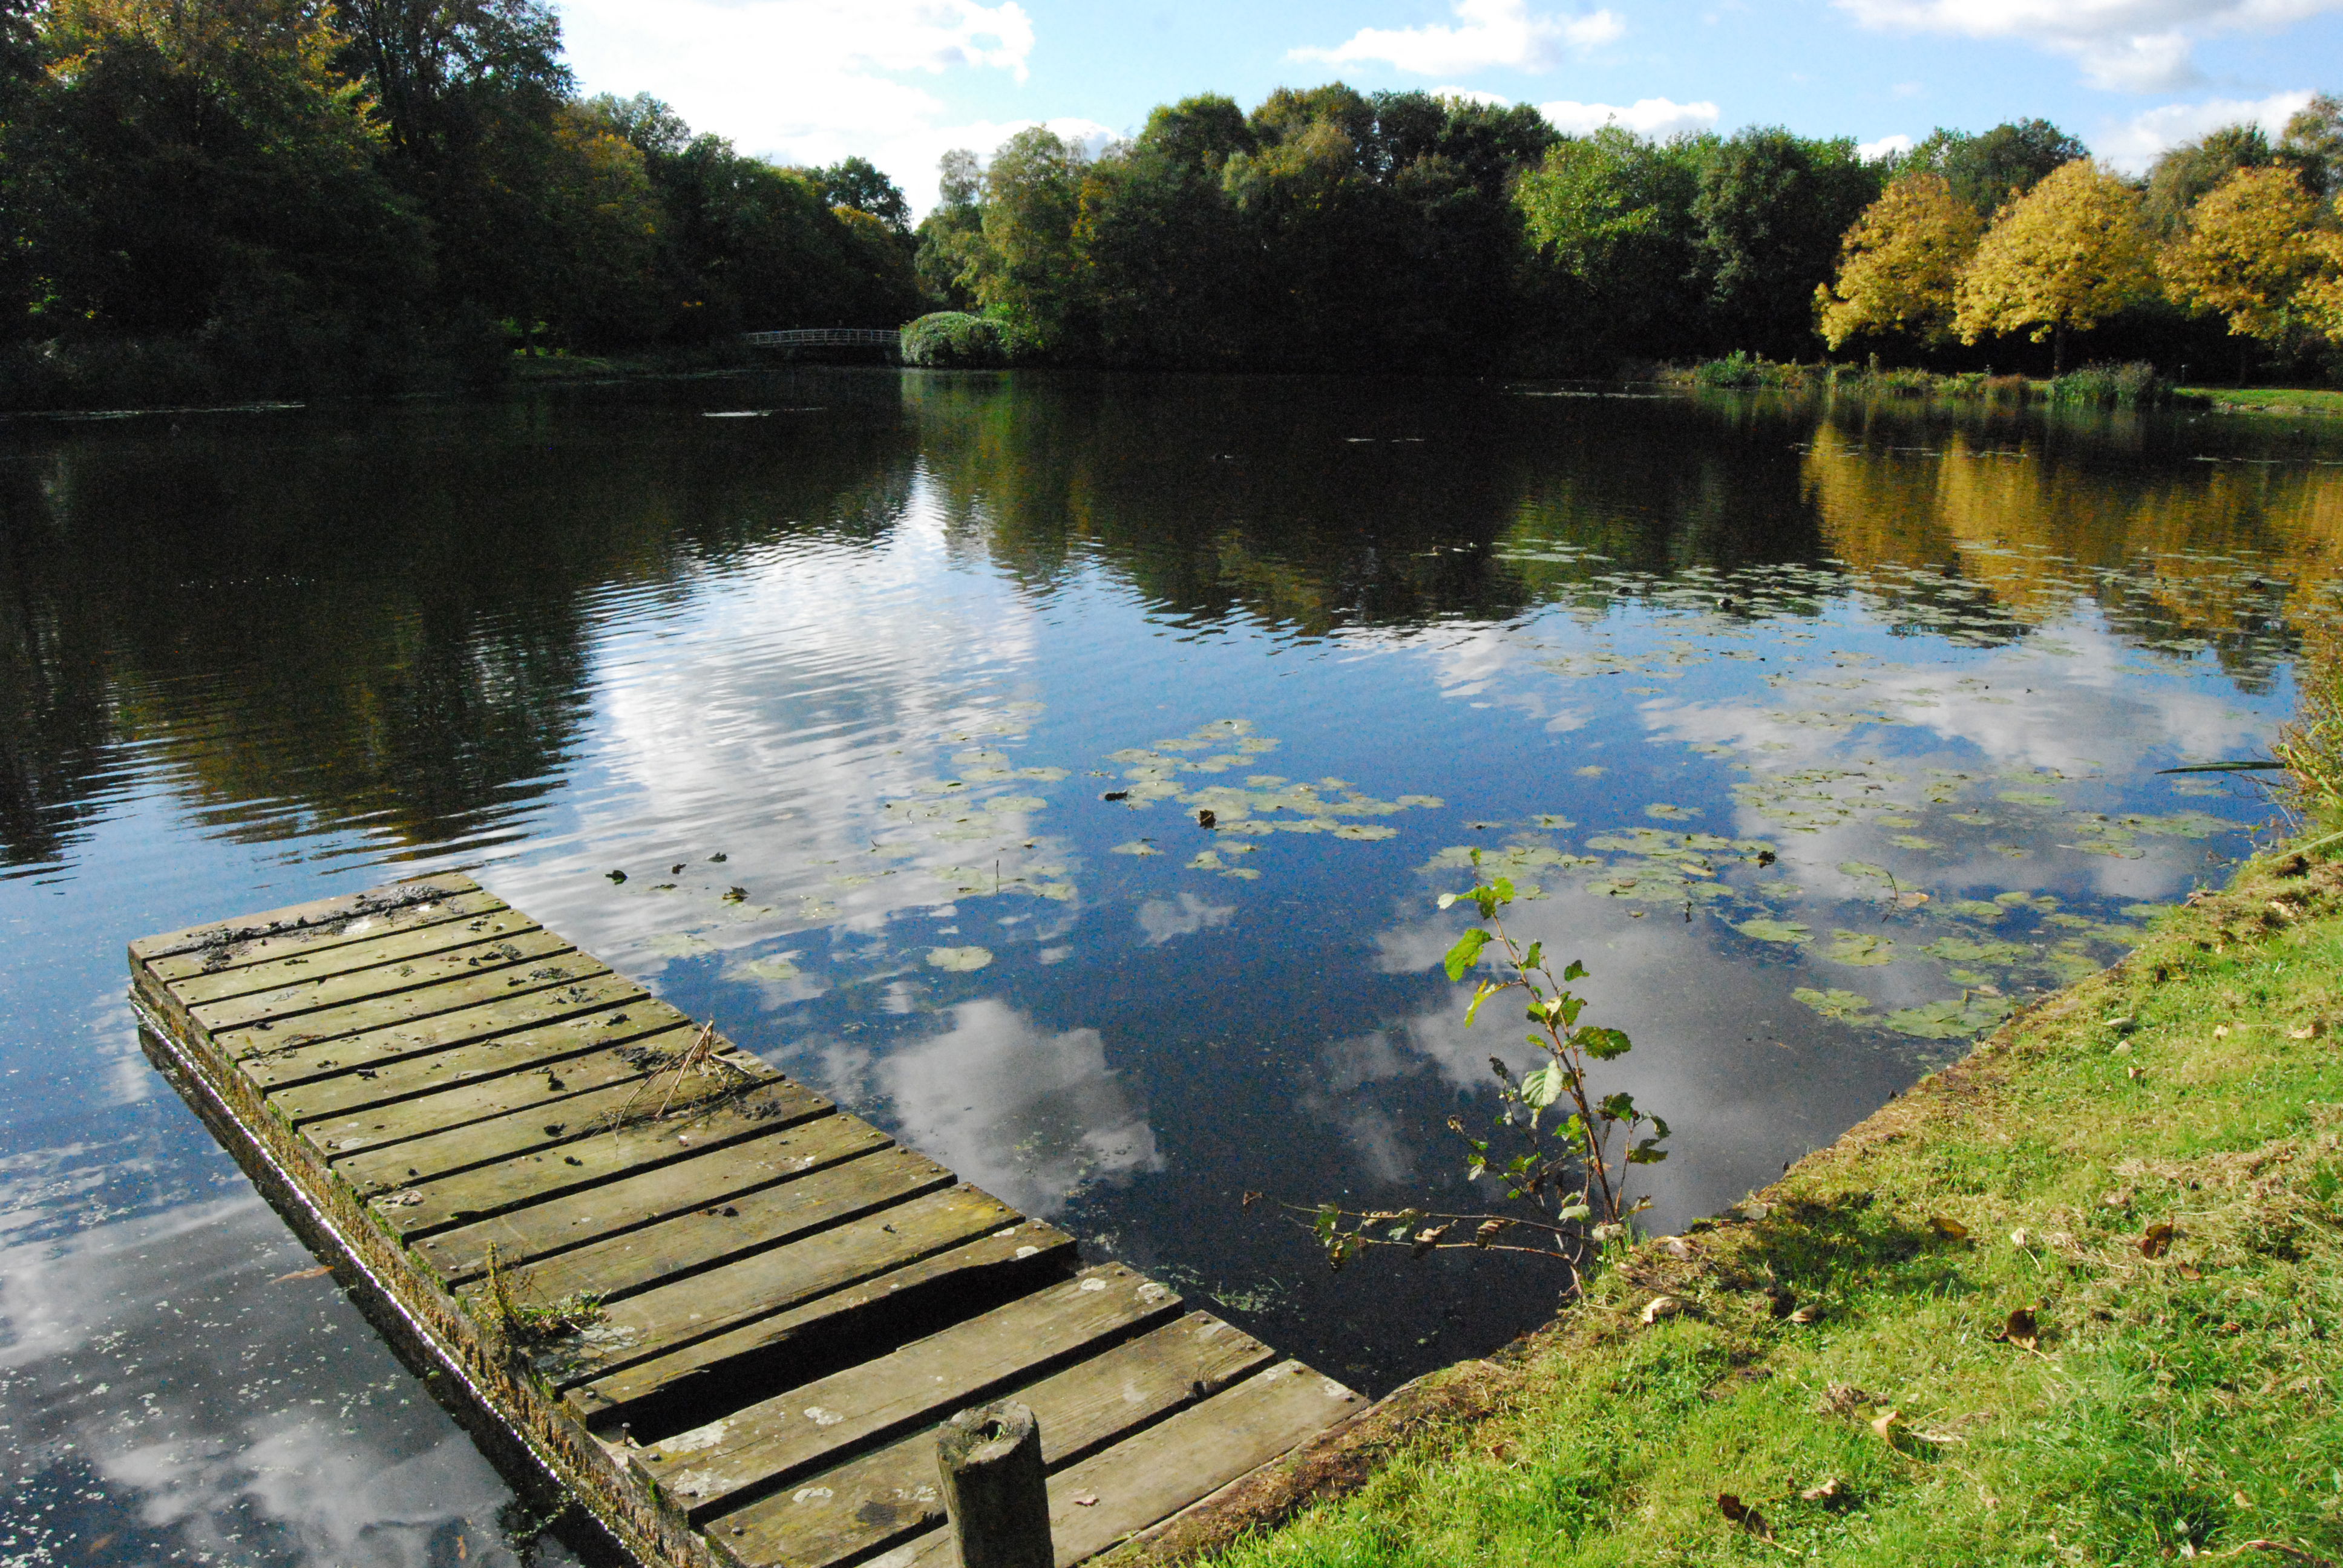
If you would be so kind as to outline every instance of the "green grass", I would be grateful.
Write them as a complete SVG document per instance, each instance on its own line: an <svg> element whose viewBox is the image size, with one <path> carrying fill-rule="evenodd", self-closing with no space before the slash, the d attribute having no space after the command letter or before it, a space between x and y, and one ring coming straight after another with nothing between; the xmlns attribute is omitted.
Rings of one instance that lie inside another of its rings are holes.
<svg viewBox="0 0 2343 1568"><path fill-rule="evenodd" d="M2184 397L2203 397L2218 411L2260 413L2296 417L2343 417L2343 391L2282 388L2239 388L2193 387L2179 389Z"/></svg>
<svg viewBox="0 0 2343 1568"><path fill-rule="evenodd" d="M2343 865L2262 859L2221 896L2167 915L2126 963L2061 993L1795 1170L1752 1208L1676 1241L1651 1241L1605 1271L1588 1299L1497 1371L1474 1363L1451 1375L1499 1381L1494 1413L1424 1431L1358 1491L1225 1550L1225 1568L1406 1564L1634 1564L1776 1562L1785 1554L1837 1564L2141 1563L2220 1551L2275 1563L2343 1555L2343 1040L2326 1030L2343 1023ZM2035 1348L1998 1338L2020 1306L2038 1312ZM1727 1520L1720 1493L1757 1509L1769 1538ZM2141 1239L2158 1222L2177 1229L2167 1253L2146 1257ZM1648 1325L1643 1310L1659 1294L1683 1304Z"/></svg>

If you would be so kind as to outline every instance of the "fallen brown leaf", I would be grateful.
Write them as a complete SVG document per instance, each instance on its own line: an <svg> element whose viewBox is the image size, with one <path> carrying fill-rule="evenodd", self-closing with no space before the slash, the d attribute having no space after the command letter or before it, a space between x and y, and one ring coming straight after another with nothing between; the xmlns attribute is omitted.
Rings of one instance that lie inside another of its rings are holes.
<svg viewBox="0 0 2343 1568"><path fill-rule="evenodd" d="M1717 1507L1727 1520L1753 1534L1768 1541L1773 1539L1773 1530L1757 1509L1745 1503L1736 1495L1730 1493L1718 1493Z"/></svg>
<svg viewBox="0 0 2343 1568"><path fill-rule="evenodd" d="M2168 1251L2176 1233L2176 1227L2168 1222L2157 1222L2148 1227L2137 1244L2143 1256L2151 1260L2162 1258Z"/></svg>
<svg viewBox="0 0 2343 1568"><path fill-rule="evenodd" d="M1894 1444L1896 1429L1900 1419L1900 1410L1889 1409L1868 1423L1874 1432L1883 1442Z"/></svg>
<svg viewBox="0 0 2343 1568"><path fill-rule="evenodd" d="M1097 1505L1101 1499L1095 1493L1086 1491L1073 1493L1070 1500L1077 1506L1091 1507Z"/></svg>
<svg viewBox="0 0 2343 1568"><path fill-rule="evenodd" d="M1802 1500L1810 1503L1826 1503L1837 1499L1843 1492L1842 1483L1836 1478L1832 1478L1816 1486L1802 1491L1800 1496Z"/></svg>
<svg viewBox="0 0 2343 1568"><path fill-rule="evenodd" d="M330 1273L331 1265L319 1265L291 1271L275 1277L266 1282L274 1283L317 1278Z"/></svg>
<svg viewBox="0 0 2343 1568"><path fill-rule="evenodd" d="M1961 1240L1970 1236L1969 1229L1959 1221L1944 1216L1934 1216L1928 1222L1931 1229L1941 1237L1950 1240Z"/></svg>
<svg viewBox="0 0 2343 1568"><path fill-rule="evenodd" d="M1654 1323L1663 1318L1675 1315L1682 1311L1682 1303L1674 1298L1664 1295L1656 1296L1643 1308L1640 1315L1642 1322L1647 1324Z"/></svg>
<svg viewBox="0 0 2343 1568"><path fill-rule="evenodd" d="M2036 1349L2039 1334L2035 1308L2021 1306L2008 1312L2003 1329L1992 1337L1995 1341L2015 1344L2026 1350Z"/></svg>

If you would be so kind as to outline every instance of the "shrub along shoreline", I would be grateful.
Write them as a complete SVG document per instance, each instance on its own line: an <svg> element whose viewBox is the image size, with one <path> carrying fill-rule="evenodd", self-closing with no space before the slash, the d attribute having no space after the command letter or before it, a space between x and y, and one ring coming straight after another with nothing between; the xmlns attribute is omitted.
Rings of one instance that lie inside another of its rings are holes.
<svg viewBox="0 0 2343 1568"><path fill-rule="evenodd" d="M2343 834L2336 682L2314 668L2303 722L2281 746L2315 825L2157 920L2131 955L2021 1011L1959 1063L1927 1079L1726 1214L1616 1253L1580 1302L1494 1358L1454 1366L1401 1390L1356 1422L1119 1554L1123 1566L1207 1556L1224 1568L1386 1564L1624 1564L1775 1562L1783 1553L1839 1563L2130 1563L2211 1553L2332 1564L2343 1553Z"/></svg>

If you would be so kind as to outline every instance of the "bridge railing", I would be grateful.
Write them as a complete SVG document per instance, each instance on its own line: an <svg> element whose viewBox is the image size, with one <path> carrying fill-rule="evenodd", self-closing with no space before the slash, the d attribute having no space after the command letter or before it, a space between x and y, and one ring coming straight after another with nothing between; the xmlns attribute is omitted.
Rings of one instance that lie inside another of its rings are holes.
<svg viewBox="0 0 2343 1568"><path fill-rule="evenodd" d="M743 341L749 346L766 347L878 347L900 351L900 332L894 329L830 327L751 332L743 335Z"/></svg>

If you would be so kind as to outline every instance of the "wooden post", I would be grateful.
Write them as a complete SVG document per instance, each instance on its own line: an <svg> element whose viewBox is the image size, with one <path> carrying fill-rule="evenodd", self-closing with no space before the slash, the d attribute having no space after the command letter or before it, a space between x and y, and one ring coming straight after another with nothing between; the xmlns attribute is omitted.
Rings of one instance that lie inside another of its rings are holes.
<svg viewBox="0 0 2343 1568"><path fill-rule="evenodd" d="M960 1568L1055 1568L1039 1422L1027 1405L1006 1401L957 1413L939 1429L938 1453L943 1498Z"/></svg>

